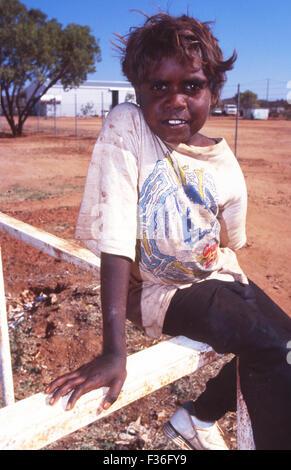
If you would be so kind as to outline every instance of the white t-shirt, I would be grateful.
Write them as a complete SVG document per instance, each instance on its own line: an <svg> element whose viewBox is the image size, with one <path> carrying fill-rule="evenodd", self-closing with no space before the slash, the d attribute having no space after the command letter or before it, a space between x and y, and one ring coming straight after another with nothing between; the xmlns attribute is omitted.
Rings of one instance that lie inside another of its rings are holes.
<svg viewBox="0 0 291 470"><path fill-rule="evenodd" d="M183 143L175 147L164 142L151 132L140 109L132 104L122 104L115 107L109 114L100 133L93 151L77 225L76 236L98 256L102 252L128 257L133 261L129 292L129 307L141 313L143 326L148 336L157 337L161 334L165 314L171 300L177 289L186 287L194 283L213 278L229 281L248 282L238 263L234 250L241 248L246 242L245 228L247 201L245 181L237 160L224 139L216 139L217 143L207 147L189 146Z"/></svg>

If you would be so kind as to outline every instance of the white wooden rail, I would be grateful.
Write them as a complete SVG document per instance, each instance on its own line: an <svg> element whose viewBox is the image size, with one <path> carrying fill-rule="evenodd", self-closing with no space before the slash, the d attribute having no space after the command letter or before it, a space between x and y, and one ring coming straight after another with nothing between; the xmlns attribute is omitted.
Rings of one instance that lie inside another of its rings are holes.
<svg viewBox="0 0 291 470"><path fill-rule="evenodd" d="M39 393L0 410L0 449L38 449L56 440L113 412L187 374L212 361L214 357L213 350L207 346L196 343L183 337L176 337L129 356L127 364L127 377L119 398L109 410L103 412L97 417L96 411L107 389L103 388L89 392L80 398L72 411L64 411L68 396L64 397L54 407L47 404L48 397L43 393Z"/></svg>
<svg viewBox="0 0 291 470"><path fill-rule="evenodd" d="M11 380L12 376L5 302L4 285L0 291L2 310L0 330L1 334L1 361L0 365L2 382L2 397L7 396L9 390L10 398L0 412L0 449L39 449L85 426L182 377L196 371L202 366L211 362L220 357L208 345L190 340L181 336L160 343L128 357L127 366L127 377L120 396L110 409L97 415L96 412L107 389L103 388L89 392L80 398L72 411L64 411L69 396L64 397L54 406L48 405L48 397L43 393L39 393L15 403L11 393ZM91 252L75 243L64 240L0 212L0 229L15 237L56 258L69 262L93 272L99 281L100 260ZM241 393L239 379L238 382L237 394L238 410L238 449L242 450L247 449L251 450L255 448L253 438L251 425L246 406Z"/></svg>
<svg viewBox="0 0 291 470"><path fill-rule="evenodd" d="M0 230L5 232L13 237L22 241L57 259L69 262L79 267L93 272L97 279L99 279L100 267L100 259L89 250L81 247L75 242L65 240L55 236L39 228L34 227L30 225L1 212L0 213Z"/></svg>

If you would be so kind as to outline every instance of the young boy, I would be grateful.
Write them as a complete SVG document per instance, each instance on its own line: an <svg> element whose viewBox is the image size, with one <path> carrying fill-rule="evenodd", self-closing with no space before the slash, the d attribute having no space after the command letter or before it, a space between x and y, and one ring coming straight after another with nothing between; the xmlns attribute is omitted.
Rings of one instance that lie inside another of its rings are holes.
<svg viewBox="0 0 291 470"><path fill-rule="evenodd" d="M78 222L77 235L95 253L101 256L101 297L103 317L103 354L75 371L57 379L45 390L52 395L50 403L54 404L60 397L72 391L67 407L71 409L82 394L102 386L110 387L102 407L107 409L118 397L126 376L126 353L125 316L143 327L148 336L158 337L163 333L174 336L181 335L207 343L220 353L232 353L239 357L239 370L242 390L250 415L257 449L291 449L291 369L287 362L287 343L291 338L291 320L241 270L234 251L245 245L246 193L245 182L238 164L224 139L212 139L200 133L211 108L216 104L225 79L225 72L232 68L236 54L226 61L207 24L186 16L176 18L162 14L147 19L144 25L123 38L123 71L135 89L138 106L127 104L117 105L107 117L93 152ZM235 361L230 361L217 377L209 382L205 392L194 402L188 402L179 409L164 428L168 436L192 449L226 449L216 422L227 410L236 410L236 380Z"/></svg>

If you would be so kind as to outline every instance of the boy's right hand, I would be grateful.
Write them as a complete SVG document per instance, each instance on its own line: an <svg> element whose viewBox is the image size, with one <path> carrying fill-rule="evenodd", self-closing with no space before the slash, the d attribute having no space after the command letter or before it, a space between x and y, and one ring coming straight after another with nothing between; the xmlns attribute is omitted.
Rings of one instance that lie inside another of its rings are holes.
<svg viewBox="0 0 291 470"><path fill-rule="evenodd" d="M106 353L96 358L72 372L64 375L51 382L46 388L44 393L52 394L49 403L53 405L63 396L73 391L66 406L66 410L72 409L79 398L84 394L90 391L104 386L110 387L101 405L102 409L108 409L118 397L126 377L126 357L110 352L112 353Z"/></svg>

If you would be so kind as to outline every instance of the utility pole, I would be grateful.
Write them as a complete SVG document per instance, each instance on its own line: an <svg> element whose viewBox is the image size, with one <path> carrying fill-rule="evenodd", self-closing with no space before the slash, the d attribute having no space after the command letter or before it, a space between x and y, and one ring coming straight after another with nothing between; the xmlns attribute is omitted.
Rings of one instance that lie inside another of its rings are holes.
<svg viewBox="0 0 291 470"><path fill-rule="evenodd" d="M101 92L101 97L102 105L101 103L102 111L101 109L102 122L103 124L105 116L104 115L104 99L103 92Z"/></svg>
<svg viewBox="0 0 291 470"><path fill-rule="evenodd" d="M267 83L266 96L266 101L269 102L269 85L270 79L267 79Z"/></svg>
<svg viewBox="0 0 291 470"><path fill-rule="evenodd" d="M240 84L238 84L237 93L237 106L236 121L235 138L235 153L236 159L238 156L237 148L238 146L238 129L240 110Z"/></svg>
<svg viewBox="0 0 291 470"><path fill-rule="evenodd" d="M40 133L40 115L41 107L41 103L40 98L38 102L37 115L37 132Z"/></svg>
<svg viewBox="0 0 291 470"><path fill-rule="evenodd" d="M55 95L53 100L54 112L54 135L57 136L57 127L56 112L56 99Z"/></svg>
<svg viewBox="0 0 291 470"><path fill-rule="evenodd" d="M77 103L77 92L75 92L75 137L78 137L78 120Z"/></svg>

